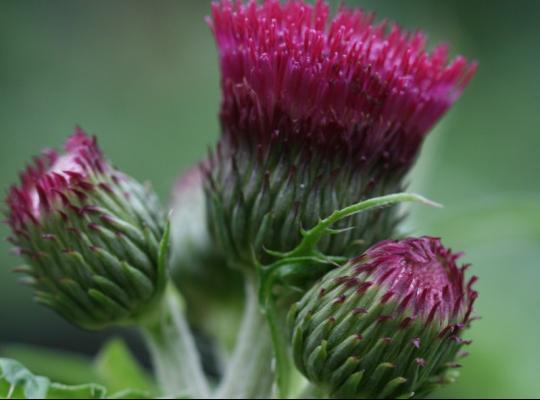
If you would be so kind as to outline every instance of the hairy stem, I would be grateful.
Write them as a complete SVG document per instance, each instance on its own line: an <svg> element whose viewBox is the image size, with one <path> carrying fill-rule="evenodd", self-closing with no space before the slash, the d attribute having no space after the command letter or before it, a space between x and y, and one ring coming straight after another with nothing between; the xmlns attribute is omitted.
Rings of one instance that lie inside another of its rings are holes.
<svg viewBox="0 0 540 400"><path fill-rule="evenodd" d="M271 337L265 316L261 313L258 300L257 286L255 279L246 279L246 298L244 314L237 338L237 342L232 356L227 366L225 375L221 384L217 391L216 398L267 398L271 397L274 378L274 374L272 366L274 357Z"/></svg>
<svg viewBox="0 0 540 400"><path fill-rule="evenodd" d="M208 398L210 393L208 383L204 374L199 354L193 337L187 322L184 317L184 312L180 296L173 286L169 285L164 296L161 310L156 321L144 327L143 332L154 366L156 376L164 395L169 396L178 396L196 398Z"/></svg>

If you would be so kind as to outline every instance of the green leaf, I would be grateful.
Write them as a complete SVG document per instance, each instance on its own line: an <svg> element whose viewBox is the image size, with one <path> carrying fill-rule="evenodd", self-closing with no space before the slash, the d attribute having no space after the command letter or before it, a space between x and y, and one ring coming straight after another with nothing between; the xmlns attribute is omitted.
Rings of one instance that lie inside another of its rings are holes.
<svg viewBox="0 0 540 400"><path fill-rule="evenodd" d="M0 361L0 398L29 398L42 399L46 398L50 384L50 379L43 377L34 375L21 364L13 360L1 358Z"/></svg>
<svg viewBox="0 0 540 400"><path fill-rule="evenodd" d="M111 339L104 347L99 354L94 365L101 382L112 392L118 392L122 391L126 388L131 388L131 392L138 392L137 395L141 393L156 393L156 388L150 377L148 376L138 363L123 340L119 339Z"/></svg>
<svg viewBox="0 0 540 400"><path fill-rule="evenodd" d="M97 384L90 384L71 386L56 383L52 383L49 388L46 398L55 399L104 399L108 398L106 388Z"/></svg>
<svg viewBox="0 0 540 400"><path fill-rule="evenodd" d="M80 385L66 385L52 382L49 378L43 376L35 375L19 362L11 359L0 358L0 398L15 399L122 399L149 398L147 392L139 390L125 389L119 391L112 395L108 396L108 390L103 386L98 384L92 383ZM50 364L54 364L56 360Z"/></svg>
<svg viewBox="0 0 540 400"><path fill-rule="evenodd" d="M1 353L4 357L17 360L38 375L47 375L51 380L71 385L79 385L89 381L104 384L99 378L91 359L81 355L64 351L52 350L37 346L16 344L2 346Z"/></svg>

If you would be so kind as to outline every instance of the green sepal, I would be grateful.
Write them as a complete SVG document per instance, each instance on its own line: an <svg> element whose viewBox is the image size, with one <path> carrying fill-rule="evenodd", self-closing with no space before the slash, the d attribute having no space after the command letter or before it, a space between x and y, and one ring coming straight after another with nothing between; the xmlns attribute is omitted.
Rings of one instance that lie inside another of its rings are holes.
<svg viewBox="0 0 540 400"><path fill-rule="evenodd" d="M323 340L311 353L308 358L307 363L312 367L308 372L308 378L313 381L320 381L319 375L323 372L324 365L328 356L327 347L327 342Z"/></svg>
<svg viewBox="0 0 540 400"><path fill-rule="evenodd" d="M402 377L398 377L388 382L382 390L381 393L381 397L384 398L391 398L392 396L399 387L407 382L407 379L406 379Z"/></svg>
<svg viewBox="0 0 540 400"><path fill-rule="evenodd" d="M344 384L340 387L339 391L345 398L352 397L356 396L356 392L357 394L360 386L363 381L364 375L364 370L361 370L350 375L346 380Z"/></svg>
<svg viewBox="0 0 540 400"><path fill-rule="evenodd" d="M168 282L168 266L170 246L170 242L171 226L170 219L168 216L159 246L159 251L157 259L157 278L154 284L154 296L147 306L143 308L141 313L139 315L144 319L149 319L159 317L160 307L160 303L165 292Z"/></svg>
<svg viewBox="0 0 540 400"><path fill-rule="evenodd" d="M357 357L351 356L347 358L346 363L344 363L332 373L330 380L330 384L335 387L338 387L348 380L349 377L355 373L360 363L360 361Z"/></svg>

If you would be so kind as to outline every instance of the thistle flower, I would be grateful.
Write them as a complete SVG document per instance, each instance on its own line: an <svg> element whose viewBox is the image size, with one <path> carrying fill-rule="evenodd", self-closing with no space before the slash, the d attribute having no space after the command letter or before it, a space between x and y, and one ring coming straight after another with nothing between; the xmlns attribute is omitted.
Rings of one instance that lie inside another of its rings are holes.
<svg viewBox="0 0 540 400"><path fill-rule="evenodd" d="M150 190L111 166L104 157L95 139L88 136L79 128L66 142L64 155L49 149L21 174L21 184L10 189L7 199L7 222L13 231L10 240L29 266L17 269L26 275L25 281L35 288L36 301L53 309L74 324L87 329L96 329L113 324L123 324L145 316L159 297L165 285L165 271L158 266L159 244L164 233L164 219L156 197Z"/></svg>
<svg viewBox="0 0 540 400"><path fill-rule="evenodd" d="M457 267L456 260L461 256L445 248L437 238L422 237L379 243L342 267L330 272L292 308L289 316L292 329L292 345L296 365L309 380L327 390L331 396L363 398L393 398L426 394L437 385L448 381L448 371L456 367L461 348L469 343L461 337L463 330L470 325L473 306L477 294L472 288L476 278L466 282L465 271L469 266Z"/></svg>
<svg viewBox="0 0 540 400"><path fill-rule="evenodd" d="M215 237L238 264L251 264L253 255L265 262L264 248L284 252L298 243L301 227L309 228L335 210L368 198L401 191L403 178L415 160L423 140L430 129L457 99L474 74L475 66L460 56L449 63L446 45L427 52L426 37L422 32L411 34L388 22L375 23L373 14L341 8L331 20L328 4L321 0L312 5L299 1L268 0L260 4L253 0L246 3L224 0L214 3L209 24L214 34L219 54L223 97L220 115L222 135L208 167L208 190L210 220ZM320 247L325 254L353 255L375 242L390 237L399 219L395 208L386 211L360 215L342 224L355 229L328 239Z"/></svg>

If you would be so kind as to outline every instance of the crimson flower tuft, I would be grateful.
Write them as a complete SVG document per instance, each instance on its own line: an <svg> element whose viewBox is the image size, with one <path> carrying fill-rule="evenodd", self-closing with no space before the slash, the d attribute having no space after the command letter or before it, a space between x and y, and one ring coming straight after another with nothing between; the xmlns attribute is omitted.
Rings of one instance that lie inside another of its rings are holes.
<svg viewBox="0 0 540 400"><path fill-rule="evenodd" d="M471 315L477 294L472 287L477 277L465 280L465 272L470 265L458 266L456 262L460 255L444 247L438 238L422 237L379 243L345 265L327 274L291 309L290 322L293 333L293 351L297 366L311 381L328 389L330 395L359 398L396 398L402 396L425 395L438 385L450 381L449 371L457 367L461 348L470 343L462 338L462 334L472 321Z"/></svg>
<svg viewBox="0 0 540 400"><path fill-rule="evenodd" d="M477 67L460 56L449 63L447 46L442 45L426 53L426 37L421 31L413 34L402 31L397 25L386 22L374 24L374 15L358 10L353 11L342 8L331 21L328 4L319 0L314 7L299 1L287 1L283 5L277 0L267 0L261 6L252 0L243 6L227 0L214 4L211 24L219 51L222 76L223 98L221 117L224 134L234 141L253 141L267 146L276 134L286 135L290 141L317 146L332 152L343 151L357 163L389 163L392 168L407 168L414 159L417 149L426 133L459 96Z"/></svg>
<svg viewBox="0 0 540 400"><path fill-rule="evenodd" d="M13 232L9 240L29 265L18 270L26 275L24 281L34 287L37 301L52 308L70 321L83 328L96 329L113 324L123 324L143 316L162 292L165 281L165 271L158 266L159 244L164 234L164 219L156 197L150 190L110 165L104 157L95 139L77 128L76 132L67 140L63 155L48 149L20 175L20 184L11 188L7 197L7 222Z"/></svg>
<svg viewBox="0 0 540 400"><path fill-rule="evenodd" d="M286 250L294 247L299 238L298 227L312 227L319 217L325 217L335 209L367 198L399 191L402 187L402 179L414 162L423 140L430 129L458 98L477 68L460 56L450 62L446 45L439 46L430 52L426 50L426 37L422 32L410 33L387 21L375 23L373 14L342 7L332 19L327 2L318 1L313 5L300 1L235 2L223 0L214 4L209 23L214 34L219 54L223 97L220 114L222 135L209 167L209 192L213 193L214 218L226 227L213 228L224 244L235 251L239 259L247 262L252 253L262 258L261 249ZM351 254L379 240L389 237L398 221L394 208L386 212L354 217L355 231L327 243L324 249L331 254ZM241 218L246 222L234 228L232 220ZM372 233L365 231L369 223Z"/></svg>

